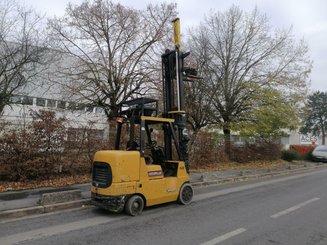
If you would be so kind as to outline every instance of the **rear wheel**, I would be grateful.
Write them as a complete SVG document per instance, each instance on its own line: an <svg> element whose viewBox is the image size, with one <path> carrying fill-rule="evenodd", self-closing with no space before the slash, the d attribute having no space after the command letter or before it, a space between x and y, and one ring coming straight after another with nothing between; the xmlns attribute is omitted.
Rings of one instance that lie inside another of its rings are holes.
<svg viewBox="0 0 327 245"><path fill-rule="evenodd" d="M130 197L125 205L125 212L130 215L135 216L141 214L143 210L144 206L144 201L142 197L138 195L134 195Z"/></svg>
<svg viewBox="0 0 327 245"><path fill-rule="evenodd" d="M194 193L193 189L191 185L192 184L187 183L183 184L180 190L179 196L177 201L184 205L188 204L192 201Z"/></svg>

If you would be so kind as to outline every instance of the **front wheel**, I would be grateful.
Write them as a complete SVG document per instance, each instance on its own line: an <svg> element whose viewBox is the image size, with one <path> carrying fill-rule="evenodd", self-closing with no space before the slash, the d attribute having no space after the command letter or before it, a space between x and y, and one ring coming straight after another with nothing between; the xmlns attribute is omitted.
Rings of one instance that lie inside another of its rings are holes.
<svg viewBox="0 0 327 245"><path fill-rule="evenodd" d="M142 213L144 206L144 201L142 197L138 195L132 195L128 200L125 206L125 212L130 215L132 216L136 216Z"/></svg>
<svg viewBox="0 0 327 245"><path fill-rule="evenodd" d="M180 190L180 192L178 198L178 202L184 205L188 204L192 201L194 193L193 189L191 185L192 184L186 183L184 184L183 184Z"/></svg>

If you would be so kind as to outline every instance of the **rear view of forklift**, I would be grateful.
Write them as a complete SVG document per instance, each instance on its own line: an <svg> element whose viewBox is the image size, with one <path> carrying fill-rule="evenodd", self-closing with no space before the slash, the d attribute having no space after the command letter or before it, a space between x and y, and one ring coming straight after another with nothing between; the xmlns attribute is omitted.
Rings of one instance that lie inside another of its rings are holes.
<svg viewBox="0 0 327 245"><path fill-rule="evenodd" d="M124 211L133 216L140 214L145 206L150 206L164 203L177 201L183 204L189 204L193 197L193 189L190 183L188 160L187 144L189 139L186 130L186 115L184 109L183 78L183 60L189 54L180 52L179 19L175 19L174 26L175 50L165 52L162 56L163 94L163 114L158 117L158 101L150 98L139 98L124 102L121 106L119 116L117 120L115 150L107 150L96 152L93 163L91 196L92 204L104 209L116 212Z"/></svg>

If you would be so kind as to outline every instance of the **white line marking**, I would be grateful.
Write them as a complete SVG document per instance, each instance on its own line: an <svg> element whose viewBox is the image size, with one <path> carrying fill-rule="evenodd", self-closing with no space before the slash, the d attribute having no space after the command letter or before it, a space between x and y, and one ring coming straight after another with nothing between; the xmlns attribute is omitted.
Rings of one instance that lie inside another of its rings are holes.
<svg viewBox="0 0 327 245"><path fill-rule="evenodd" d="M317 201L321 199L319 198L313 198L309 200L294 206L285 210L275 214L270 217L272 218L277 218L292 212L311 203L315 201Z"/></svg>
<svg viewBox="0 0 327 245"><path fill-rule="evenodd" d="M5 245L9 244L13 244L28 240L34 239L38 239L44 237L55 235L62 233L78 230L89 227L98 225L112 222L116 220L118 220L118 218L98 217L94 217L96 218L91 218L68 223L60 225L51 226L44 228L37 229L26 232L18 233L4 237L1 238L1 244Z"/></svg>
<svg viewBox="0 0 327 245"><path fill-rule="evenodd" d="M238 229L233 231L220 236L215 238L211 240L201 244L202 245L212 245L217 244L221 242L231 238L242 233L246 231L246 229L244 228L240 228Z"/></svg>

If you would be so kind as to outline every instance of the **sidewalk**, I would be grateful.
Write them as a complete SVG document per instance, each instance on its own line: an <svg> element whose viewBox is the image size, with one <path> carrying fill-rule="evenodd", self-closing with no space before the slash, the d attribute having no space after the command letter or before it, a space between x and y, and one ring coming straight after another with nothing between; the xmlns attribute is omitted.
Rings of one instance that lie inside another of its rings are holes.
<svg viewBox="0 0 327 245"><path fill-rule="evenodd" d="M5 219L21 217L27 215L45 213L65 209L81 207L88 204L90 200L90 184L79 184L61 188L41 188L29 190L13 191L0 193L0 221ZM327 167L327 164L315 163L308 162L301 164L291 164L285 167L269 169L230 170L226 171L221 171L197 173L191 173L190 175L192 184L195 188L215 184L229 183L274 176L284 175L294 173L308 171Z"/></svg>

